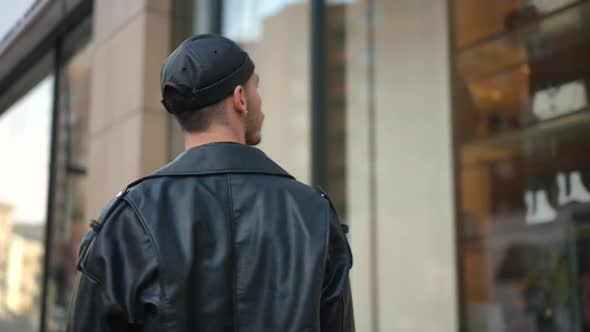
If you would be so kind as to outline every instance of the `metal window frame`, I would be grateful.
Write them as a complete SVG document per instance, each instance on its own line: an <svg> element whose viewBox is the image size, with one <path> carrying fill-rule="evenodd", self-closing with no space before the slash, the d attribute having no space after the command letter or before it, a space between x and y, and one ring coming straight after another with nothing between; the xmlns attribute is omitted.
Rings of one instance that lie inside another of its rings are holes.
<svg viewBox="0 0 590 332"><path fill-rule="evenodd" d="M44 242L45 250L43 258L43 265L42 292L40 304L41 308L40 321L40 331L45 332L46 328L49 278L50 274L49 272L52 252L53 230L55 201L56 176L58 171L57 166L57 157L59 121L59 107L60 85L60 63L62 38L59 38L54 45L54 62L53 73L54 77L52 109L52 118L50 146L49 181L48 188L45 231Z"/></svg>
<svg viewBox="0 0 590 332"><path fill-rule="evenodd" d="M446 0L447 18L447 42L449 46L448 68L450 69L449 82L451 97L451 111L449 115L450 119L452 147L451 148L451 165L453 172L453 190L454 204L453 208L454 216L454 235L455 239L454 243L455 273L455 286L456 310L455 314L457 323L457 327L459 331L463 331L467 330L467 319L466 310L463 268L464 270L463 251L464 243L463 239L461 211L462 198L461 183L461 157L460 155L461 143L458 136L458 123L459 119L455 111L456 95L456 91L453 84L457 78L456 64L457 51L454 45L455 28L454 24L455 20L455 7L456 5L454 0Z"/></svg>
<svg viewBox="0 0 590 332"><path fill-rule="evenodd" d="M326 0L311 0L310 5L310 20L311 24L310 33L310 57L311 61L310 70L310 76L311 80L310 84L311 108L310 124L311 128L311 181L313 185L327 188L327 167L328 163L327 148L327 102L326 79L326 45L325 41L326 31Z"/></svg>

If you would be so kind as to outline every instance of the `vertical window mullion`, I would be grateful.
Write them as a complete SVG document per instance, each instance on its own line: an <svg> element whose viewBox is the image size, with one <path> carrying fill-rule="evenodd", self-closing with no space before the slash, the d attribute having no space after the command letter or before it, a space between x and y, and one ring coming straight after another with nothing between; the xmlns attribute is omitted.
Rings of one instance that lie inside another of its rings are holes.
<svg viewBox="0 0 590 332"><path fill-rule="evenodd" d="M59 117L59 102L61 78L60 70L61 64L62 42L60 37L55 44L53 70L54 79L53 96L51 134L50 151L49 178L46 219L44 239L45 250L45 254L43 258L43 271L41 303L40 328L41 332L46 332L48 292L50 261L52 250L53 226L55 199L55 193L57 170L57 157L58 139Z"/></svg>
<svg viewBox="0 0 590 332"><path fill-rule="evenodd" d="M311 34L310 38L311 44L311 76L311 118L311 174L312 184L326 188L327 184L326 173L327 163L326 138L327 126L326 118L327 108L325 76L326 60L326 47L325 39L326 29L325 0L311 0Z"/></svg>

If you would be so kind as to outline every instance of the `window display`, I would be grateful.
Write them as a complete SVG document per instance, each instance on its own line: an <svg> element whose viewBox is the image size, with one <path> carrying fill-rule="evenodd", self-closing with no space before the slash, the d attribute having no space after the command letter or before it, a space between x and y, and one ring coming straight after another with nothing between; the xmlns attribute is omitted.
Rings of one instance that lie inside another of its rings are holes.
<svg viewBox="0 0 590 332"><path fill-rule="evenodd" d="M462 261L463 325L467 331L583 331L590 329L588 289L587 274L590 249L590 160L586 155L590 148L590 109L588 104L590 78L590 1L522 1L486 2L476 9L465 0L455 0L454 22L455 26L455 109L460 173L460 257ZM488 20L468 20L470 13L476 16L483 12L487 14Z"/></svg>

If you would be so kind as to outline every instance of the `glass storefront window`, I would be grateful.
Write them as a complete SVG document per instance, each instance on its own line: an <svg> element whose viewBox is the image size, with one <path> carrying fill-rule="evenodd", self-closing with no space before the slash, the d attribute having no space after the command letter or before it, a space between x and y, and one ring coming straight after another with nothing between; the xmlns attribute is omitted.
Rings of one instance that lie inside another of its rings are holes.
<svg viewBox="0 0 590 332"><path fill-rule="evenodd" d="M308 1L298 0L259 0L253 1L223 0L222 33L235 41L250 54L256 66L256 71L260 77L260 92L263 103L262 108L266 115L261 148L302 182L310 182L310 105L309 14L310 10Z"/></svg>
<svg viewBox="0 0 590 332"><path fill-rule="evenodd" d="M92 22L87 18L65 34L58 51L50 50L33 68L22 73L21 78L0 95L0 123L0 152L4 157L0 163L0 331L64 331L67 312L77 273L75 262L80 241L83 234L89 227L85 215L87 142L90 92L90 78L92 54L91 34ZM58 82L53 75L42 79L45 74L56 68L54 61L56 53L60 54ZM55 121L54 146L51 146L53 120ZM57 104L53 101L56 89L59 93ZM50 168L50 160L54 161L52 174ZM44 263L48 263L48 270L44 272ZM47 216L49 203L52 209ZM44 313L45 321L41 322Z"/></svg>
<svg viewBox="0 0 590 332"><path fill-rule="evenodd" d="M39 327L40 304L42 289L43 261L45 249L44 240L48 191L54 78L49 75L0 115L0 152L2 156L0 164L0 331L37 331Z"/></svg>
<svg viewBox="0 0 590 332"><path fill-rule="evenodd" d="M91 34L91 20L86 20L68 34L62 47L62 56L66 62L60 65L58 115L58 137L56 151L56 165L57 169L53 194L54 200L51 253L48 272L47 313L46 327L48 331L64 331L67 320L67 314L78 271L75 264L79 245L83 234L90 229L85 214L85 204L87 185L86 177L88 146L88 127L91 89L90 89L93 46L90 40Z"/></svg>
<svg viewBox="0 0 590 332"><path fill-rule="evenodd" d="M456 74L454 84L456 127L459 153L461 206L460 253L462 260L463 325L470 331L584 331L590 329L590 259L590 160L585 156L590 147L590 100L590 2L569 0L549 1L494 1L474 3L468 0L454 0L454 37Z"/></svg>

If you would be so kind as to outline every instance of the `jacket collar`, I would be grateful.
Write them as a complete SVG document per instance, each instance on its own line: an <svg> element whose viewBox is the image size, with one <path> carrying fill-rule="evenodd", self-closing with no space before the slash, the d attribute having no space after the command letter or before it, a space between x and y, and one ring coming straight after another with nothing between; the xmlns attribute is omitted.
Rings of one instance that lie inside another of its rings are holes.
<svg viewBox="0 0 590 332"><path fill-rule="evenodd" d="M253 147L237 143L211 143L187 150L181 154L173 161L152 174L157 176L178 175L194 175L217 174L242 173L252 173L282 176L294 178L268 157L265 153L258 149Z"/></svg>

